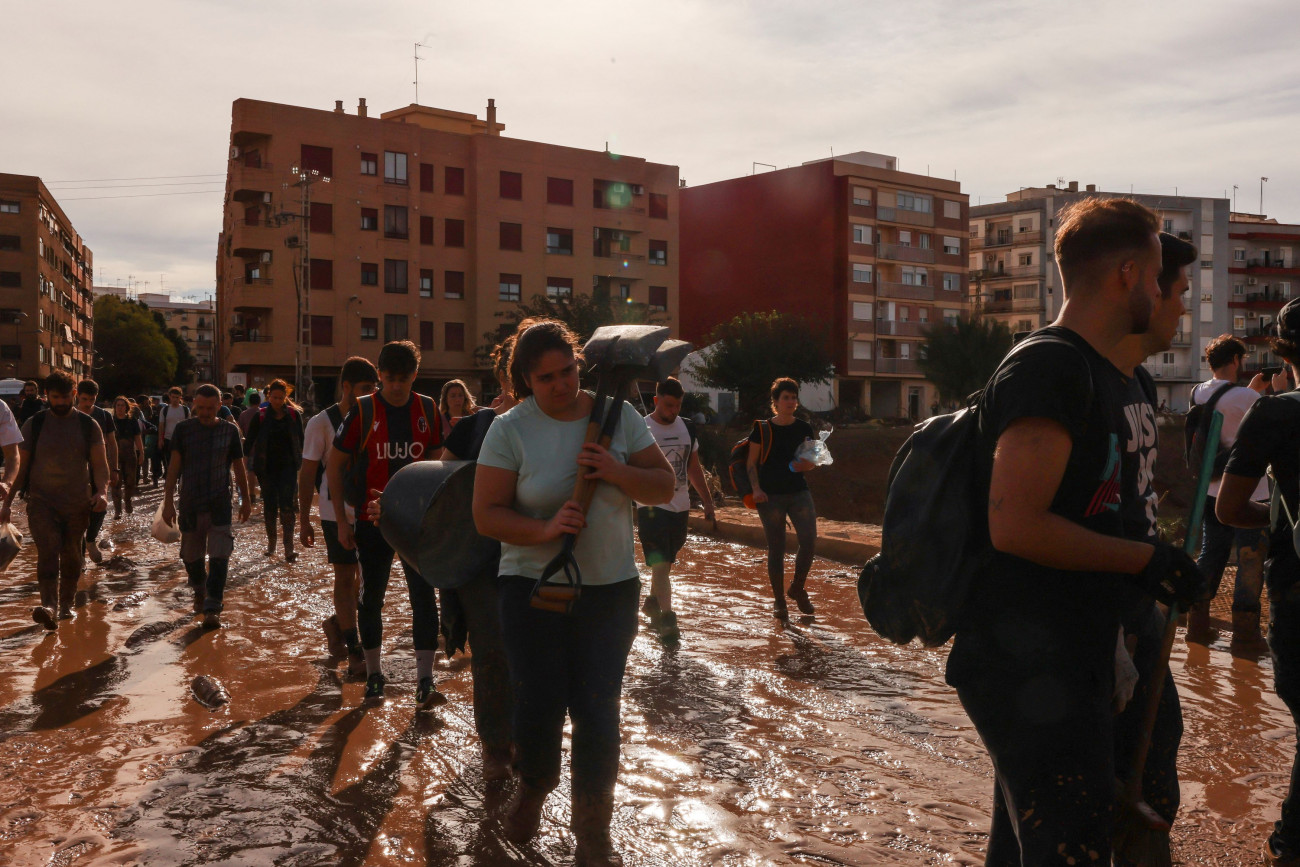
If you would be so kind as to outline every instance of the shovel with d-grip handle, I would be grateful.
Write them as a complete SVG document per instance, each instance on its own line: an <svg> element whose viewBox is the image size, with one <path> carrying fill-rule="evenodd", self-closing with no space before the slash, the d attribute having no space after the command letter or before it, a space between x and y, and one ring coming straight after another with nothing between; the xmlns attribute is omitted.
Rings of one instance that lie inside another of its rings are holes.
<svg viewBox="0 0 1300 867"><path fill-rule="evenodd" d="M1170 604L1156 666L1152 672L1137 746L1132 762L1127 783L1120 792L1114 849L1114 863L1161 867L1172 864L1169 833L1172 826L1143 799L1142 785L1147 757L1169 667L1169 662L1179 616L1182 612L1176 600ZM1223 419L1222 413L1215 411L1210 421L1207 438L1185 537L1184 550L1189 557L1194 555L1209 485L1213 475Z"/></svg>

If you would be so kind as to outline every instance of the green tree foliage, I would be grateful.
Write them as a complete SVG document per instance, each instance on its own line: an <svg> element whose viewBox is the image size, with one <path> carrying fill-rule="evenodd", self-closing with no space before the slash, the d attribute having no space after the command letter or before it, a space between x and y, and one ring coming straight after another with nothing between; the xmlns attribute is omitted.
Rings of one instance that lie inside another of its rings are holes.
<svg viewBox="0 0 1300 867"><path fill-rule="evenodd" d="M480 363L485 363L489 353L499 342L515 330L521 321L531 318L548 318L563 321L584 343L599 326L614 324L654 324L662 321L664 317L645 304L614 300L606 293L595 292L590 294L582 293L559 299L537 294L526 302L520 302L512 309L495 314L503 321L496 329L483 333L483 343L475 350Z"/></svg>
<svg viewBox="0 0 1300 867"><path fill-rule="evenodd" d="M774 312L746 313L716 327L707 339L711 350L695 370L695 374L704 384L714 388L737 392L739 408L753 418L766 414L772 381L780 377L790 377L801 383L825 383L834 375L826 329L816 327L802 317Z"/></svg>
<svg viewBox="0 0 1300 867"><path fill-rule="evenodd" d="M175 328L168 327L162 313L154 310L152 314L157 324L162 330L164 336L174 347L176 354L176 362L168 384L173 385L185 386L190 382L197 365L186 341Z"/></svg>
<svg viewBox="0 0 1300 867"><path fill-rule="evenodd" d="M989 318L962 316L955 324L937 323L924 332L925 341L921 358L918 363L921 370L936 387L943 402L960 402L986 385L987 381L1012 345L1012 331L1003 323Z"/></svg>
<svg viewBox="0 0 1300 867"><path fill-rule="evenodd" d="M101 394L109 399L120 394L133 395L172 384L177 365L177 351L173 342L167 338L163 328L147 308L136 302L124 300L112 295L102 295L94 301L94 336L97 358L93 373L101 388Z"/></svg>

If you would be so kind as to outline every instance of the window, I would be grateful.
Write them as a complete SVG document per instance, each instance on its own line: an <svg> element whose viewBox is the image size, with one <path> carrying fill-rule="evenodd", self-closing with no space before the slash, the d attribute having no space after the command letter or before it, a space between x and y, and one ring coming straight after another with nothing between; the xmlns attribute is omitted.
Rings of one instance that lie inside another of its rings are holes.
<svg viewBox="0 0 1300 867"><path fill-rule="evenodd" d="M668 242L661 240L649 240L649 264L654 265L668 265L667 250Z"/></svg>
<svg viewBox="0 0 1300 867"><path fill-rule="evenodd" d="M897 195L897 208L901 210L908 210L923 213L930 213L932 210L932 200L930 196L922 195L900 191Z"/></svg>
<svg viewBox="0 0 1300 867"><path fill-rule="evenodd" d="M868 188L856 186L852 188L852 204L859 206L870 206L872 203L872 191Z"/></svg>
<svg viewBox="0 0 1300 867"><path fill-rule="evenodd" d="M385 237L404 240L409 237L408 222L408 210L405 206L384 205Z"/></svg>
<svg viewBox="0 0 1300 867"><path fill-rule="evenodd" d="M386 293L397 294L406 294L408 290L408 262L404 260L385 259L384 263L385 275L384 289Z"/></svg>
<svg viewBox="0 0 1300 867"><path fill-rule="evenodd" d="M1245 329L1245 317L1237 314L1233 319L1233 328L1238 330Z"/></svg>
<svg viewBox="0 0 1300 867"><path fill-rule="evenodd" d="M871 302L853 302L852 308L853 314L853 319L859 321L872 321L872 308L873 306Z"/></svg>
<svg viewBox="0 0 1300 867"><path fill-rule="evenodd" d="M433 298L433 269L421 269L419 275L419 295L423 298Z"/></svg>
<svg viewBox="0 0 1300 867"><path fill-rule="evenodd" d="M865 340L855 340L853 343L853 358L856 360L870 360L872 357L872 342Z"/></svg>
<svg viewBox="0 0 1300 867"><path fill-rule="evenodd" d="M1213 261L1209 259L1201 259L1200 265L1202 269L1213 269Z"/></svg>
<svg viewBox="0 0 1300 867"><path fill-rule="evenodd" d="M378 227L378 209L374 208L361 208L361 230L366 231L377 231Z"/></svg>
<svg viewBox="0 0 1300 867"><path fill-rule="evenodd" d="M1234 284L1233 290L1233 294L1237 296L1245 295L1245 288L1244 284Z"/></svg>
<svg viewBox="0 0 1300 867"><path fill-rule="evenodd" d="M573 233L572 229L556 228L548 228L546 235L546 250L547 254L564 255L573 255Z"/></svg>
<svg viewBox="0 0 1300 867"><path fill-rule="evenodd" d="M444 325L444 349L447 351L464 351L465 347L464 328L464 324L457 322L446 322Z"/></svg>
<svg viewBox="0 0 1300 867"><path fill-rule="evenodd" d="M1164 232L1173 234L1174 229L1174 225L1172 219L1164 219L1162 222Z"/></svg>
<svg viewBox="0 0 1300 867"><path fill-rule="evenodd" d="M903 359L909 359L911 356L911 344L907 343L901 343L899 347L899 357Z"/></svg>
<svg viewBox="0 0 1300 867"><path fill-rule="evenodd" d="M868 245L872 244L873 235L871 226L858 224L854 224L852 228L853 232L853 242L859 244L864 244Z"/></svg>
<svg viewBox="0 0 1300 867"><path fill-rule="evenodd" d="M1014 284L1012 291L1012 297L1015 299L1038 299L1038 285L1035 283Z"/></svg>
<svg viewBox="0 0 1300 867"><path fill-rule="evenodd" d="M465 286L465 274L461 271L444 271L444 298L456 300L463 299Z"/></svg>
<svg viewBox="0 0 1300 867"><path fill-rule="evenodd" d="M300 150L300 166L302 170L309 173L314 170L327 177L332 176L332 149L328 147L315 146L302 143Z"/></svg>
<svg viewBox="0 0 1300 867"><path fill-rule="evenodd" d="M434 167L432 164L420 163L420 192L434 192Z"/></svg>
<svg viewBox="0 0 1300 867"><path fill-rule="evenodd" d="M517 223L501 222L499 225L499 248L502 250L509 250L518 251L522 250L522 224Z"/></svg>
<svg viewBox="0 0 1300 867"><path fill-rule="evenodd" d="M1233 260L1237 262L1245 261L1246 257L1246 250L1243 248L1234 248L1233 255Z"/></svg>
<svg viewBox="0 0 1300 867"><path fill-rule="evenodd" d="M444 193L447 195L465 195L465 174L463 168L448 166L444 168Z"/></svg>
<svg viewBox="0 0 1300 867"><path fill-rule="evenodd" d="M17 344L0 345L0 359L14 360L21 359L22 355L21 350L21 345Z"/></svg>
<svg viewBox="0 0 1300 867"><path fill-rule="evenodd" d="M1033 231L1033 219L1030 218L1022 219L1017 221L1017 233L1027 233Z"/></svg>
<svg viewBox="0 0 1300 867"><path fill-rule="evenodd" d="M622 283L620 286L620 291L619 298L624 301L631 299L631 286L627 283Z"/></svg>
<svg viewBox="0 0 1300 867"><path fill-rule="evenodd" d="M505 199L522 200L522 174L515 172L501 171L499 175L499 197Z"/></svg>
<svg viewBox="0 0 1300 867"><path fill-rule="evenodd" d="M408 317L404 314L384 314L384 339L386 343L394 341L408 339L409 334L408 325Z"/></svg>
<svg viewBox="0 0 1300 867"><path fill-rule="evenodd" d="M1171 352L1163 352L1162 355L1162 362L1165 364L1173 364L1175 361L1175 353Z"/></svg>
<svg viewBox="0 0 1300 867"><path fill-rule="evenodd" d="M549 298L560 299L567 299L572 297L573 287L573 281L571 278L547 277L546 293Z"/></svg>
<svg viewBox="0 0 1300 867"><path fill-rule="evenodd" d="M901 282L905 285L924 286L928 285L928 272L925 268L910 266L904 266L901 270Z"/></svg>
<svg viewBox="0 0 1300 867"><path fill-rule="evenodd" d="M311 346L333 346L333 316L311 315L309 325Z"/></svg>
<svg viewBox="0 0 1300 867"><path fill-rule="evenodd" d="M942 280L942 286L945 291L961 291L961 275L952 273L944 273Z"/></svg>
<svg viewBox="0 0 1300 867"><path fill-rule="evenodd" d="M0 235L0 251L21 251L21 238L17 235Z"/></svg>
<svg viewBox="0 0 1300 867"><path fill-rule="evenodd" d="M0 271L0 287L11 288L17 288L21 287L21 273L10 271Z"/></svg>
<svg viewBox="0 0 1300 867"><path fill-rule="evenodd" d="M465 221L458 219L446 219L444 223L444 246L448 247L463 248L465 245Z"/></svg>
<svg viewBox="0 0 1300 867"><path fill-rule="evenodd" d="M552 204L572 206L574 198L574 182L570 179L547 177L547 203Z"/></svg>
<svg viewBox="0 0 1300 867"><path fill-rule="evenodd" d="M0 200L0 213L5 213L16 214L20 213L21 207L20 202L5 200Z"/></svg>
<svg viewBox="0 0 1300 867"><path fill-rule="evenodd" d="M373 153L362 153L360 157L360 171L361 175L377 176L378 156Z"/></svg>
<svg viewBox="0 0 1300 867"><path fill-rule="evenodd" d="M1202 300L1201 298L1203 304L1211 304L1213 301L1213 294L1210 292L1203 292L1202 295Z"/></svg>
<svg viewBox="0 0 1300 867"><path fill-rule="evenodd" d="M421 215L419 219L419 241L421 245L433 245L434 241L434 217Z"/></svg>
<svg viewBox="0 0 1300 867"><path fill-rule="evenodd" d="M960 255L960 239L953 237L943 236L943 253L950 255Z"/></svg>
<svg viewBox="0 0 1300 867"><path fill-rule="evenodd" d="M13 308L0 309L0 324L20 324L22 321L22 313L19 309ZM41 327L44 328L44 313L39 311L41 319Z"/></svg>
<svg viewBox="0 0 1300 867"><path fill-rule="evenodd" d="M952 219L959 220L961 217L961 202L952 200L943 200L944 212L945 219Z"/></svg>
<svg viewBox="0 0 1300 867"><path fill-rule="evenodd" d="M649 196L649 217L655 219L668 219L668 198L667 194L661 194L651 193Z"/></svg>
<svg viewBox="0 0 1300 867"><path fill-rule="evenodd" d="M853 282L858 283L873 283L873 270L871 265L867 264L854 263L852 267L853 275Z"/></svg>
<svg viewBox="0 0 1300 867"><path fill-rule="evenodd" d="M904 305L900 305L897 309L897 313L898 321L903 322L908 322L910 318L910 308Z"/></svg>
<svg viewBox="0 0 1300 867"><path fill-rule="evenodd" d="M665 286L650 286L648 289L648 307L652 310L662 311L666 312L668 308L668 288Z"/></svg>
<svg viewBox="0 0 1300 867"><path fill-rule="evenodd" d="M931 235L924 233L918 233L918 238L919 248L927 250L931 248Z"/></svg>
<svg viewBox="0 0 1300 867"><path fill-rule="evenodd" d="M326 234L332 234L332 205L327 203L312 202L310 206L309 231L313 233Z"/></svg>
<svg viewBox="0 0 1300 867"><path fill-rule="evenodd" d="M333 262L329 259L318 259L312 258L310 262L310 285L312 290L333 290ZM203 326L201 321L199 328Z"/></svg>
<svg viewBox="0 0 1300 867"><path fill-rule="evenodd" d="M378 336L377 332L378 324L377 318L361 318L360 337L362 339L376 340Z"/></svg>
<svg viewBox="0 0 1300 867"><path fill-rule="evenodd" d="M1022 253L1018 255L1018 264L1021 266L1033 266L1033 253Z"/></svg>
<svg viewBox="0 0 1300 867"><path fill-rule="evenodd" d="M378 267L377 263L361 263L361 285L378 285Z"/></svg>
<svg viewBox="0 0 1300 867"><path fill-rule="evenodd" d="M434 322L427 320L421 320L419 332L420 334L419 346L421 350L434 350Z"/></svg>
<svg viewBox="0 0 1300 867"><path fill-rule="evenodd" d="M898 230L898 245L901 246L908 247L912 246L912 234L910 230Z"/></svg>
<svg viewBox="0 0 1300 867"><path fill-rule="evenodd" d="M960 320L960 314L958 311L948 310L944 310L943 317L944 324L951 326L956 326Z"/></svg>
<svg viewBox="0 0 1300 867"><path fill-rule="evenodd" d="M385 183L404 185L408 184L407 163L407 155L403 153L389 152L385 151L384 156L385 173L384 177Z"/></svg>
<svg viewBox="0 0 1300 867"><path fill-rule="evenodd" d="M517 274L506 274L502 273L499 278L499 301L513 301L518 302L521 298L521 276Z"/></svg>
<svg viewBox="0 0 1300 867"><path fill-rule="evenodd" d="M918 322L923 323L928 323L928 314L929 308L921 307L918 310Z"/></svg>

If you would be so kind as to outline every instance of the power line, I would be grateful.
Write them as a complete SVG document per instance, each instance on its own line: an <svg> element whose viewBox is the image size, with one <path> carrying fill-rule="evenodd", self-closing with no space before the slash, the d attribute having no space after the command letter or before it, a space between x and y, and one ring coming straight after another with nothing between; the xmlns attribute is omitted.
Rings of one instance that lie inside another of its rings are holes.
<svg viewBox="0 0 1300 867"><path fill-rule="evenodd" d="M157 183L111 185L77 186L60 188L60 191L65 191L95 189L125 189L187 185L202 185L214 183L214 181L206 180L199 181L176 181Z"/></svg>
<svg viewBox="0 0 1300 867"><path fill-rule="evenodd" d="M156 176L127 178L83 179L52 181L45 181L46 185L55 184L82 183L92 183L141 180L164 180L186 178L221 177L225 177L224 173L222 174L199 174L168 176Z"/></svg>
<svg viewBox="0 0 1300 867"><path fill-rule="evenodd" d="M173 196L199 194L209 194L224 193L224 187L223 189L205 190L170 192L165 193L133 194L114 196L104 196L61 198L59 202L111 199L146 197Z"/></svg>

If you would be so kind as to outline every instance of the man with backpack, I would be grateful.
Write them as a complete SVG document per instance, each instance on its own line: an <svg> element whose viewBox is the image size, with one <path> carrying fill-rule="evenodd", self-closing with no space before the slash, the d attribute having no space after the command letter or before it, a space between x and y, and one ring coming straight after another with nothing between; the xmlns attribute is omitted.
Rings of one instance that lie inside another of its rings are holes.
<svg viewBox="0 0 1300 867"><path fill-rule="evenodd" d="M100 427L104 437L106 453L110 469L110 484L117 485L120 481L120 468L116 431L112 413L96 404L99 388L98 384L92 379L84 379L76 385L76 402L78 410L94 419ZM86 544L90 559L97 564L102 562L104 556L96 543L107 514L107 508L103 511L92 511L86 535Z"/></svg>
<svg viewBox="0 0 1300 867"><path fill-rule="evenodd" d="M644 556L652 572L651 588L642 609L649 618L661 642L672 643L679 639L677 617L672 608L670 574L677 554L686 541L690 503L690 486L694 486L702 500L706 520L716 521L713 501L698 456L699 445L694 424L680 416L684 390L677 378L670 377L656 385L655 408L646 418L646 425L675 472L676 486L672 500L660 506L648 506L637 502L637 525Z"/></svg>
<svg viewBox="0 0 1300 867"><path fill-rule="evenodd" d="M310 516L313 491L319 491L318 508L328 561L334 572L333 599L334 613L322 623L329 651L335 657L348 656L350 674L359 675L365 673L365 663L357 625L357 606L359 591L359 568L356 548L346 549L339 543L337 518L324 470L334 437L359 398L373 393L378 376L375 366L364 357L350 357L342 365L339 378L340 400L313 417L307 424L298 484L302 519L299 539L305 547L313 547L315 538ZM345 523L355 522L354 509L346 505Z"/></svg>
<svg viewBox="0 0 1300 867"><path fill-rule="evenodd" d="M365 702L378 704L384 700L386 680L381 668L382 610L395 552L369 517L369 501L378 497L393 474L412 462L435 459L442 446L440 416L432 398L411 391L420 363L420 353L413 343L404 340L387 343L378 356L379 392L360 398L337 432L327 463L328 484L336 518L341 515L345 519L337 522L339 543L343 549L357 551L361 576L361 592L356 613L367 672ZM413 635L417 672L416 707L425 708L446 700L435 688L433 670L439 631L438 609L434 590L411 565L402 560L413 616ZM347 521L348 505L355 510L355 527Z"/></svg>
<svg viewBox="0 0 1300 867"><path fill-rule="evenodd" d="M1234 529L1223 524L1214 516L1222 472L1244 415L1261 395L1268 392L1272 379L1256 373L1247 388L1238 385L1242 363L1246 353L1246 344L1229 334L1224 334L1211 341L1206 348L1206 359L1214 377L1192 389L1187 425L1189 466L1199 467L1210 420L1216 410L1224 415L1215 464L1215 474L1208 489L1202 533L1202 548L1197 564L1209 581L1212 599L1216 593L1235 543L1238 561L1232 607L1232 645L1242 648L1258 648L1264 643L1259 621L1264 562L1267 555L1267 537L1261 528ZM1210 603L1208 599L1189 610L1187 634L1188 642L1207 644L1216 636L1210 625ZM1263 501L1269 498L1268 480L1261 477L1252 500ZM1281 390L1285 390L1285 374L1278 373Z"/></svg>
<svg viewBox="0 0 1300 867"><path fill-rule="evenodd" d="M166 473L170 462L169 458L172 435L177 425L191 416L191 409L183 403L184 392L178 387L171 387L166 394L167 402L159 409L157 422L162 473Z"/></svg>
<svg viewBox="0 0 1300 867"><path fill-rule="evenodd" d="M1203 597L1204 582L1191 559L1173 545L1127 539L1124 516L1133 506L1122 478L1121 444L1126 440L1125 408L1129 402L1129 380L1106 358L1126 336L1147 331L1160 294L1161 251L1158 216L1132 200L1087 198L1062 211L1054 245L1066 299L1056 323L1031 335L1004 360L981 397L978 459L987 483L987 531L991 548L960 609L946 674L990 753L997 781L987 864L1110 863L1114 817L1115 743L1112 705L1117 638L1122 612L1138 593L1186 605Z"/></svg>
<svg viewBox="0 0 1300 867"><path fill-rule="evenodd" d="M92 418L74 409L74 380L66 372L55 371L44 381L49 407L35 414L23 426L18 483L9 491L0 514L0 524L9 522L13 496L20 490L27 491L29 532L37 548L37 575L42 604L33 610L33 620L51 631L57 629L57 619L70 619L83 566L85 535L92 511L106 511L109 471L103 433Z"/></svg>

